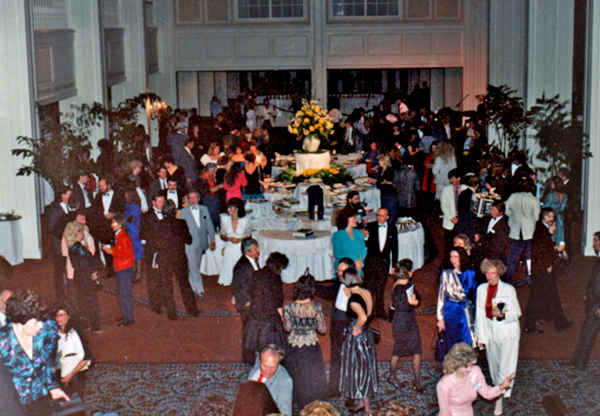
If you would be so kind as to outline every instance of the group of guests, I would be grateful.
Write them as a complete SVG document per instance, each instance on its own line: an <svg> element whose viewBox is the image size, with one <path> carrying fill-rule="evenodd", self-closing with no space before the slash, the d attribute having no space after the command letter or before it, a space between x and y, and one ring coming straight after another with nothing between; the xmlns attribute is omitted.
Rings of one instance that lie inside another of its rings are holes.
<svg viewBox="0 0 600 416"><path fill-rule="evenodd" d="M2 407L0 414L15 416L49 416L53 414L50 404L51 400L62 399L68 401L75 397L81 398L85 395L86 373L91 363L92 357L86 345L85 333L78 329L77 317L74 313L75 309L67 302L61 300L49 307L41 296L32 290L23 290L18 292L2 291L2 313L7 320L0 329L0 389L2 400Z"/></svg>

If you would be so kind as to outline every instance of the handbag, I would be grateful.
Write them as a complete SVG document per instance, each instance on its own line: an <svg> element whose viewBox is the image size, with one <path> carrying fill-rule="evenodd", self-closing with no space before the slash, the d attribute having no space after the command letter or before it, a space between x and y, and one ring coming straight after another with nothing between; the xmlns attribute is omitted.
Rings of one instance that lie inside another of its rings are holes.
<svg viewBox="0 0 600 416"><path fill-rule="evenodd" d="M67 415L76 416L84 416L87 414L85 405L77 393L76 392L69 396L71 397L69 402L61 398L61 399L50 400L50 405L52 416L69 416Z"/></svg>
<svg viewBox="0 0 600 416"><path fill-rule="evenodd" d="M435 331L438 333L434 335L433 347L435 351L435 359L439 362L443 362L444 358L448 351L448 346L445 334L445 330L443 331L438 331L438 329L436 326Z"/></svg>
<svg viewBox="0 0 600 416"><path fill-rule="evenodd" d="M396 311L396 309L392 306L394 305L390 305L388 312L388 321L391 323L393 321Z"/></svg>
<svg viewBox="0 0 600 416"><path fill-rule="evenodd" d="M377 345L380 343L381 339L381 333L379 330L372 328L370 328L373 338L375 344Z"/></svg>

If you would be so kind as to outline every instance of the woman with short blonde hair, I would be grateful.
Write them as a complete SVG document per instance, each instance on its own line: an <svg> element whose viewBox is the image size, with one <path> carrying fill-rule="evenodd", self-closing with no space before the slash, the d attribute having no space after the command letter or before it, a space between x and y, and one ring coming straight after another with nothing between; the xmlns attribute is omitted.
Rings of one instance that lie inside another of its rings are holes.
<svg viewBox="0 0 600 416"><path fill-rule="evenodd" d="M72 247L76 244L75 243L81 240L78 236L78 232L84 232L84 226L80 223L76 221L71 221L73 222L68 223L63 233L63 237L65 238L68 249Z"/></svg>

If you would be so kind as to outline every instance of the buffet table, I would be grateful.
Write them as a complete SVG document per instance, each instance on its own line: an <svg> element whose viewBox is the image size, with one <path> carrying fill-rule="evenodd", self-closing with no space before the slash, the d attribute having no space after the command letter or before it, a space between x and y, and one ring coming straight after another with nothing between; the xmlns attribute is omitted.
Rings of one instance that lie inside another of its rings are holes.
<svg viewBox="0 0 600 416"><path fill-rule="evenodd" d="M422 267L424 263L424 231L422 226L419 223L416 230L409 231L407 230L400 231L398 234L398 261L407 258L412 260L413 264L413 270L416 270Z"/></svg>
<svg viewBox="0 0 600 416"><path fill-rule="evenodd" d="M23 239L20 224L20 217L12 219L6 219L0 220L0 255L4 256L9 263L14 266L23 262Z"/></svg>
<svg viewBox="0 0 600 416"><path fill-rule="evenodd" d="M291 230L261 230L258 234L258 242L260 249L260 256L259 260L262 265L266 264L266 260L272 252L279 252L287 255L289 261L289 265L282 273L282 281L286 283L293 283L304 273L307 267L310 269L310 274L314 276L317 281L330 280L333 275L332 242L330 231L316 231L312 237L306 238L294 238Z"/></svg>

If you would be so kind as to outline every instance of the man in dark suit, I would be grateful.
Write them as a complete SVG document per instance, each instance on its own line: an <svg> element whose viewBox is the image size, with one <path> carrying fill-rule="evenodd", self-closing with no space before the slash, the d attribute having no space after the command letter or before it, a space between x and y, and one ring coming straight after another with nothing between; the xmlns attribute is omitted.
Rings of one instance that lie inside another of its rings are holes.
<svg viewBox="0 0 600 416"><path fill-rule="evenodd" d="M597 335L600 330L600 257L597 257L593 266L586 289L585 304L585 320L581 330L579 339L570 363L578 370L583 371L586 369L595 341ZM598 256L600 252L600 230L593 235L593 245L595 253Z"/></svg>
<svg viewBox="0 0 600 416"><path fill-rule="evenodd" d="M167 169L163 165L159 165L155 171L157 178L150 182L147 198L148 200L148 206L151 206L152 197L157 194L161 191L165 191L168 187L167 176Z"/></svg>
<svg viewBox="0 0 600 416"><path fill-rule="evenodd" d="M576 187L574 182L571 178L570 172L565 170L560 170L558 173L558 177L562 180L564 187L564 191L567 196L567 204L563 212L564 222L564 236L567 249L574 255L580 254L580 250L578 238L575 237L574 223L577 223L580 219L579 199L580 193Z"/></svg>
<svg viewBox="0 0 600 416"><path fill-rule="evenodd" d="M510 237L509 239L510 228L508 224L508 218L505 214L505 205L503 201L495 201L492 205L491 214L490 218L485 220L481 228L475 238L477 245L477 260L479 264L485 259L500 259L505 265L507 261L508 250L510 245Z"/></svg>
<svg viewBox="0 0 600 416"><path fill-rule="evenodd" d="M191 151L192 151L195 142L193 138L188 138L185 143L185 145L175 156L176 164L184 169L188 187L191 188L193 184L196 180L198 176L197 167L197 163Z"/></svg>
<svg viewBox="0 0 600 416"><path fill-rule="evenodd" d="M365 259L365 275L369 289L371 290L374 296L374 311L376 317L387 318L387 315L384 304L384 297L386 286L390 271L390 256L393 265L396 265L398 254L398 240L397 231L395 227L389 223L389 209L381 207L377 212L376 217L376 222L372 222L367 225L368 237L366 243L367 251L367 255Z"/></svg>
<svg viewBox="0 0 600 416"><path fill-rule="evenodd" d="M64 297L64 278L66 270L66 257L63 257L61 250L61 241L63 232L69 217L68 216L71 210L68 203L73 192L69 187L64 187L58 190L56 201L49 205L45 210L47 231L51 236L51 250L55 261L54 276L54 284L56 300Z"/></svg>
<svg viewBox="0 0 600 416"><path fill-rule="evenodd" d="M173 274L177 279L182 299L188 314L195 317L199 315L196 300L188 278L188 265L186 255L186 244L192 244L192 238L185 220L175 219L176 209L172 201L168 200L163 206L164 219L157 224L158 232L163 238L158 241L156 259L153 270L160 275L158 282L159 286L158 294L163 296L158 305L151 305L155 310L164 305L167 310L167 317L172 320L178 319L173 294Z"/></svg>
<svg viewBox="0 0 600 416"><path fill-rule="evenodd" d="M90 209L90 220L89 222L90 230L98 245L102 244L109 245L113 245L114 235L111 226L112 219L116 213L124 213L125 203L124 195L117 191L113 190L113 182L111 178L107 177L101 177L98 182L99 191L95 198ZM113 277L115 273L114 271L112 255L104 253L105 261L105 269L108 277Z"/></svg>
<svg viewBox="0 0 600 416"><path fill-rule="evenodd" d="M166 200L171 200L175 204L175 208L178 210L182 209L184 193L182 190L177 187L177 183L174 179L170 179L167 183L168 185L166 193Z"/></svg>
<svg viewBox="0 0 600 416"><path fill-rule="evenodd" d="M242 241L241 246L243 255L238 261L234 267L231 289L236 309L241 315L242 325L242 358L245 363L252 364L256 361L254 351L245 349L246 339L246 326L249 318L248 314L250 303L248 287L251 282L252 274L260 268L258 261L260 252L258 242L251 237Z"/></svg>
<svg viewBox="0 0 600 416"><path fill-rule="evenodd" d="M78 180L73 186L73 194L77 200L80 208L87 210L92 206L93 197L91 189L87 189L86 186L90 179L88 175L85 171L80 171Z"/></svg>
<svg viewBox="0 0 600 416"><path fill-rule="evenodd" d="M457 204L457 211L458 221L456 225L456 234L466 234L473 241L475 237L477 222L477 215L471 211L472 202L479 187L479 177L471 173L463 177L463 183L468 186L459 194Z"/></svg>
<svg viewBox="0 0 600 416"><path fill-rule="evenodd" d="M162 229L159 225L164 219L165 215L163 209L165 202L164 191L153 195L151 200L152 208L142 215L140 223L140 230L139 234L141 239L146 241L144 249L144 258L146 262L148 273L147 288L150 305L151 310L158 314L162 313L161 304L162 295L160 292L160 281L162 269L156 268L158 254L161 248L161 242L165 237Z"/></svg>

